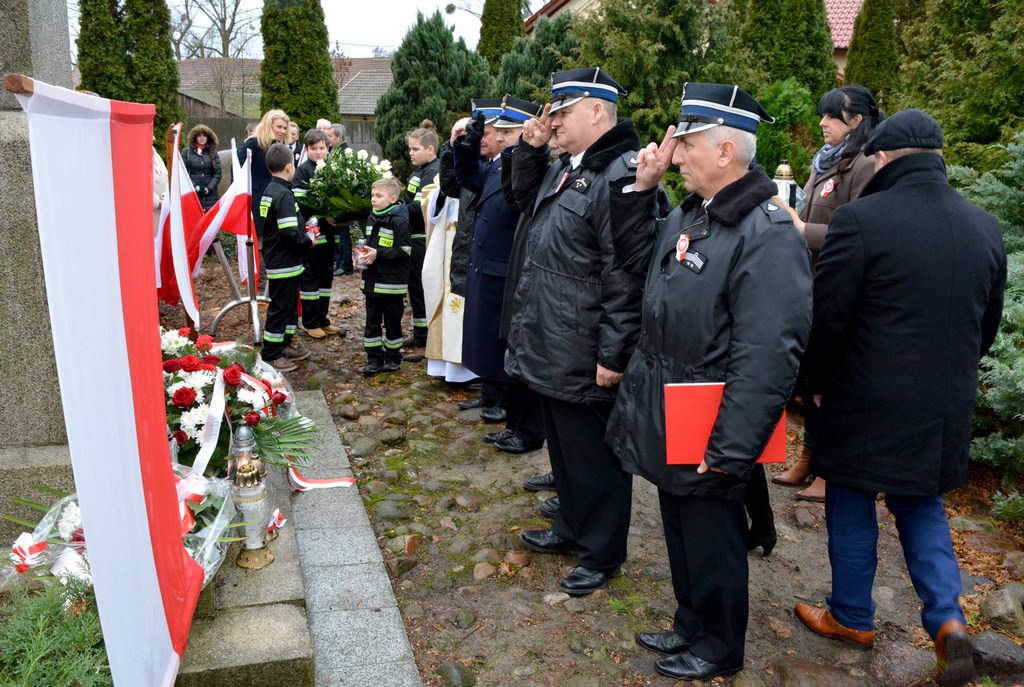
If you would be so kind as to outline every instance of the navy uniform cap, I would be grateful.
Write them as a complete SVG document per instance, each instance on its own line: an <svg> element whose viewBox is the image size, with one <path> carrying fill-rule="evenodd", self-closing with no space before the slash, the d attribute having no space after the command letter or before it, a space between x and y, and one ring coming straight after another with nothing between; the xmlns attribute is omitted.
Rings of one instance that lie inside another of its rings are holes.
<svg viewBox="0 0 1024 687"><path fill-rule="evenodd" d="M576 69L553 73L551 77L553 98L550 112L569 106L586 97L593 97L617 103L620 96L624 96L628 93L603 69L595 67Z"/></svg>
<svg viewBox="0 0 1024 687"><path fill-rule="evenodd" d="M882 121L876 128L864 147L863 151L865 155L872 155L881 150L896 150L908 148L941 149L944 141L941 127L937 121L925 112L911 108L901 111Z"/></svg>
<svg viewBox="0 0 1024 687"><path fill-rule="evenodd" d="M734 85L689 82L684 85L681 103L681 113L674 137L702 131L718 125L728 126L755 134L760 122L772 123L775 121L754 98L740 88Z"/></svg>
<svg viewBox="0 0 1024 687"><path fill-rule="evenodd" d="M501 101L501 115L494 123L495 128L513 128L521 126L529 119L539 117L542 111L542 106L506 94Z"/></svg>
<svg viewBox="0 0 1024 687"><path fill-rule="evenodd" d="M476 119L478 115L483 112L486 124L493 124L501 114L502 108L502 100L498 98L479 98L471 100L471 118Z"/></svg>

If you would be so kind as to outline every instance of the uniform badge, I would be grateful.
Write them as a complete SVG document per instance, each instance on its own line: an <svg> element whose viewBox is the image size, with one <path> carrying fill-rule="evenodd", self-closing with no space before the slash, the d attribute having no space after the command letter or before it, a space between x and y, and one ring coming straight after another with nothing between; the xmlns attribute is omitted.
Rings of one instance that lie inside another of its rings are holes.
<svg viewBox="0 0 1024 687"><path fill-rule="evenodd" d="M707 263L707 256L695 251L686 252L681 261L683 265L692 271L699 274Z"/></svg>
<svg viewBox="0 0 1024 687"><path fill-rule="evenodd" d="M778 207L771 203L767 203L767 209L774 212L775 211L779 209Z"/></svg>
<svg viewBox="0 0 1024 687"><path fill-rule="evenodd" d="M834 179L829 179L824 186L820 194L820 198L825 198L834 190L836 185Z"/></svg>
<svg viewBox="0 0 1024 687"><path fill-rule="evenodd" d="M682 262L687 252L689 246L690 238L688 234L681 234L676 245L676 257L677 261Z"/></svg>
<svg viewBox="0 0 1024 687"><path fill-rule="evenodd" d="M575 181L573 185L573 189L583 193L585 193L589 187L589 183L584 177L580 177Z"/></svg>

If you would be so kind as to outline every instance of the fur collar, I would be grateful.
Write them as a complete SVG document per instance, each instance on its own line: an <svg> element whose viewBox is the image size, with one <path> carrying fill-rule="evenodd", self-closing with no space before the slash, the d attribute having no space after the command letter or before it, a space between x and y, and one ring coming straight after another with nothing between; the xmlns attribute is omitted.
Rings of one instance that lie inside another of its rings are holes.
<svg viewBox="0 0 1024 687"><path fill-rule="evenodd" d="M762 167L755 165L743 177L720 190L714 197L713 201L707 208L708 215L718 222L729 227L736 226L756 207L777 193L777 186L766 174ZM682 203L683 210L687 212L705 200L696 194L690 194Z"/></svg>
<svg viewBox="0 0 1024 687"><path fill-rule="evenodd" d="M617 124L603 135L585 151L580 166L584 169L598 171L605 169L613 160L628 152L636 152L640 146L639 138L631 120L622 118L618 120Z"/></svg>

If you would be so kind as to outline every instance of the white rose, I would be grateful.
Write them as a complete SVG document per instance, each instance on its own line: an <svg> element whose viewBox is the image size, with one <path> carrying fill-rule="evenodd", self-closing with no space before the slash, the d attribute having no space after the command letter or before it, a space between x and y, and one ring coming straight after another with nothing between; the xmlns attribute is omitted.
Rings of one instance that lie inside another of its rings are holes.
<svg viewBox="0 0 1024 687"><path fill-rule="evenodd" d="M379 160L378 156L374 155L373 154L370 158L370 162L371 164L376 166L379 162Z"/></svg>
<svg viewBox="0 0 1024 687"><path fill-rule="evenodd" d="M318 170L324 167L326 163L323 159L322 159L315 161L315 165L317 170Z"/></svg>
<svg viewBox="0 0 1024 687"><path fill-rule="evenodd" d="M379 166L380 170L385 172L390 170L392 167L390 161L385 159L381 161Z"/></svg>
<svg viewBox="0 0 1024 687"><path fill-rule="evenodd" d="M388 171L386 171L382 173L382 178L389 179L387 178L392 178L393 176L392 172Z"/></svg>
<svg viewBox="0 0 1024 687"><path fill-rule="evenodd" d="M343 153L347 156L351 156L354 155L354 151L350 148L345 148Z"/></svg>
<svg viewBox="0 0 1024 687"><path fill-rule="evenodd" d="M369 155L367 151L363 149L362 149L358 151L357 156L359 160L364 161L369 157Z"/></svg>

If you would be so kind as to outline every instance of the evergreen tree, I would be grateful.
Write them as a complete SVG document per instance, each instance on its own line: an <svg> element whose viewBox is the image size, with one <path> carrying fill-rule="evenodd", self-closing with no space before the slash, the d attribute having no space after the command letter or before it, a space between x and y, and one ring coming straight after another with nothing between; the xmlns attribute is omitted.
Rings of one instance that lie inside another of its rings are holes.
<svg viewBox="0 0 1024 687"><path fill-rule="evenodd" d="M127 73L124 44L120 31L121 13L116 0L79 0L79 33L77 41L78 66L81 74L81 88L94 92L104 97L122 100L129 99L131 88Z"/></svg>
<svg viewBox="0 0 1024 687"><path fill-rule="evenodd" d="M523 36L524 32L521 13L522 7L522 0L485 0L482 10L480 36L477 48L477 52L488 61L492 75L497 75L501 66L503 56L510 51L515 40Z"/></svg>
<svg viewBox="0 0 1024 687"><path fill-rule="evenodd" d="M845 83L863 85L872 91L879 105L885 107L893 96L898 79L898 61L896 43L894 0L865 0L860 13L855 21L853 33L849 48L845 77Z"/></svg>
<svg viewBox="0 0 1024 687"><path fill-rule="evenodd" d="M122 32L127 50L127 73L132 85L131 101L155 104L157 110L154 121L155 134L158 140L171 124L184 118L184 112L178 100L177 93L179 82L177 68L170 36L170 15L165 0L125 0Z"/></svg>
<svg viewBox="0 0 1024 687"><path fill-rule="evenodd" d="M547 103L551 97L551 73L579 66L578 61L579 48L573 30L572 19L570 13L561 13L552 20L542 16L535 25L532 39L517 38L509 52L504 56L496 81L495 92L499 95L509 94L537 103Z"/></svg>
<svg viewBox="0 0 1024 687"><path fill-rule="evenodd" d="M620 99L620 115L631 117L643 142L661 140L667 126L677 121L683 82L725 79L731 78L725 62L738 66L742 61L729 43L729 35L736 33L736 16L731 2L725 1L713 5L704 0L603 0L597 10L576 17L575 35L580 44L581 54L578 66L602 66L628 91L628 95Z"/></svg>
<svg viewBox="0 0 1024 687"><path fill-rule="evenodd" d="M404 178L410 173L405 135L420 124L423 119L430 119L437 128L440 138L444 139L454 122L469 113L471 98L494 97L493 84L486 61L478 54L469 50L461 38L457 42L453 37L453 29L445 24L439 11L427 18L418 12L416 23L409 30L392 59L393 85L377 102L375 134L386 156L394 163L397 176Z"/></svg>
<svg viewBox="0 0 1024 687"><path fill-rule="evenodd" d="M901 64L899 106L924 109L933 115L943 126L952 162L966 163L983 170L991 167L986 146L997 141L1008 142L1015 131L1022 130L1019 107L1024 98L1024 84L1020 77L1020 37L1024 22L1020 0L997 0L969 3L958 0L927 0L924 15L902 30L904 55Z"/></svg>
<svg viewBox="0 0 1024 687"><path fill-rule="evenodd" d="M261 68L261 110L282 109L299 125L300 132L313 127L318 118L338 120L337 90L329 49L329 37L320 0L266 0L261 19L261 28L264 46L264 57Z"/></svg>
<svg viewBox="0 0 1024 687"><path fill-rule="evenodd" d="M837 85L837 70L833 58L834 46L823 0L758 0L749 4L740 36L742 43L748 47L764 76L763 85L792 77L807 86L814 100Z"/></svg>

